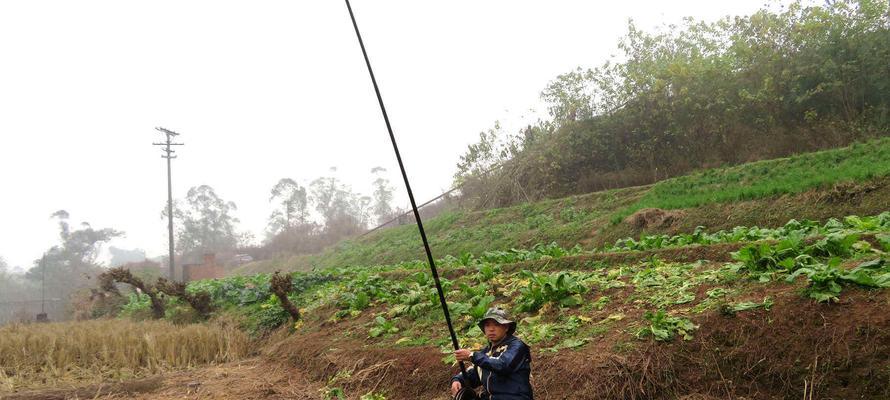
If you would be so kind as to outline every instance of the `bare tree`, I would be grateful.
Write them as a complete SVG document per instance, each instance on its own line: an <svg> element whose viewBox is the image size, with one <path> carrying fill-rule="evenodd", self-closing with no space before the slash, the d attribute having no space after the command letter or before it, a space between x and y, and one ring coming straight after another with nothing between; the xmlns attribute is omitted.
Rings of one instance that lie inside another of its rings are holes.
<svg viewBox="0 0 890 400"><path fill-rule="evenodd" d="M288 297L288 294L293 291L293 284L291 275L286 273L282 274L278 271L276 271L271 278L271 291L275 294L283 308L290 314L294 322L299 321L301 317L299 309L292 303Z"/></svg>

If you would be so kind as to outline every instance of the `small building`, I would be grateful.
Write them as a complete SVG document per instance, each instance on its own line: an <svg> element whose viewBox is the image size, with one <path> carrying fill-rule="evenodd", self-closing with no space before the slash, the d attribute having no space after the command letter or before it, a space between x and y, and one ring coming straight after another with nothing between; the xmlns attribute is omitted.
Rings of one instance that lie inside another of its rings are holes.
<svg viewBox="0 0 890 400"><path fill-rule="evenodd" d="M216 257L215 253L207 253L203 255L203 262L199 263L187 263L182 265L182 281L187 282L196 280L222 278L224 275L224 268L216 262Z"/></svg>

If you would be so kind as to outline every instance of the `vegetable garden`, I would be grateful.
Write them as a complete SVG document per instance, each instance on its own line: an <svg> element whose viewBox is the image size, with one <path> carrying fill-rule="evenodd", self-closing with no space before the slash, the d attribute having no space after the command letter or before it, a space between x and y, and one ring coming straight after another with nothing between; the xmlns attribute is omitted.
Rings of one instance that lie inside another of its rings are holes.
<svg viewBox="0 0 890 400"><path fill-rule="evenodd" d="M890 322L883 311L890 300L884 288L890 287L890 211L867 217L852 216L820 222L794 219L777 228L742 227L713 232L701 226L688 233L625 238L594 249L543 244L521 249L446 256L438 260L443 285L460 341L467 348L480 348L486 341L474 324L491 305L505 306L517 315L519 336L532 346L536 359L536 388L548 397L565 398L564 375L578 373L586 398L632 398L657 391L672 399L690 393L769 393L775 397L828 392L837 397L886 394L887 358L871 356L890 350L888 336L882 333ZM261 274L193 282L183 289L162 282L142 286L153 295L126 293L118 317L138 319L162 318L178 324L208 320L229 328L241 344L240 357L258 350L263 357L246 365L274 365L289 371L274 375L289 382L294 369L305 376L300 390L320 390L319 398L430 398L455 366L431 276L423 261L365 267L348 266L293 273ZM13 389L90 373L78 365L75 369L35 370L2 379ZM121 370L103 370L100 376L142 376L149 367L134 365ZM835 381L856 378L862 384L848 389ZM676 249L684 249L701 259L677 256ZM250 383L257 379L246 369L238 369ZM868 353L849 352L845 348L870 348ZM36 349L30 358L45 357ZM171 364L162 371L183 368Z"/></svg>
<svg viewBox="0 0 890 400"><path fill-rule="evenodd" d="M489 306L499 304L515 311L522 317L519 330L526 341L551 351L582 346L588 342L611 332L633 338L666 341L678 336L691 339L697 329L692 320L709 309L731 314L757 309L770 310L772 299L750 297L758 286L774 289L793 284L805 296L820 302L837 302L847 287L877 289L890 287L890 211L875 216L832 219L824 223L793 220L778 228L738 227L729 231L707 232L702 226L690 234L645 236L637 239L627 238L599 249L562 248L554 244L455 257L449 255L439 260L444 272L443 285L463 343L469 347L481 345L483 338L473 324ZM441 316L432 280L423 261L368 267L347 267L292 273L293 285L289 297L306 319L334 324L364 315L369 319L362 327L347 334L381 344L404 346L435 344L448 354L448 339L442 333ZM193 293L207 292L217 310L239 314L245 329L257 336L287 323L289 316L271 290L270 274L192 282L186 290ZM551 271L544 267L535 270L514 268L517 263L533 260L547 260L609 252L631 253L688 246L706 246L721 243L739 243L743 246L732 255L733 262L676 262L647 253L643 259L621 265L585 264L570 270ZM148 311L149 301L133 294L124 312L134 316ZM168 306L168 318L188 306L182 302ZM302 320L288 328L302 330Z"/></svg>

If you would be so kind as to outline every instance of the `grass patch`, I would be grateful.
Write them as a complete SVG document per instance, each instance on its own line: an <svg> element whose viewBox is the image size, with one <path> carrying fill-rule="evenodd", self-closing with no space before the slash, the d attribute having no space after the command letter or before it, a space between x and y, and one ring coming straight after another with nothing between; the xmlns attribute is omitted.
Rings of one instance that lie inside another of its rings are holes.
<svg viewBox="0 0 890 400"><path fill-rule="evenodd" d="M890 137L854 144L848 147L798 155L792 157L761 161L732 167L707 170L659 182L652 187L639 201L611 216L611 223L616 224L636 211L646 208L675 209L692 208L707 204L743 201L785 194L797 193L843 181L862 181L890 174Z"/></svg>

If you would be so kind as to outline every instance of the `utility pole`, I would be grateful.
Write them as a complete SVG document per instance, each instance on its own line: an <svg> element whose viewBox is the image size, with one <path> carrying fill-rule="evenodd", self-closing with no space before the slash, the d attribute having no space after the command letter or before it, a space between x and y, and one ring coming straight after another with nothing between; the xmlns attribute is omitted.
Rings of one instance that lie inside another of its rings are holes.
<svg viewBox="0 0 890 400"><path fill-rule="evenodd" d="M177 156L174 156L171 146L180 146L184 143L173 143L174 137L179 135L178 133L161 127L154 128L166 136L166 141L163 143L153 143L153 145L166 147L161 150L165 153L161 156L167 160L168 206L167 210L168 216L169 250L169 279L175 282L174 253L173 212L172 187L171 160Z"/></svg>
<svg viewBox="0 0 890 400"><path fill-rule="evenodd" d="M41 280L41 311L36 317L37 322L48 322L48 318L45 309L45 273L46 265L45 260L46 254L44 253L40 260L41 272L42 275Z"/></svg>

